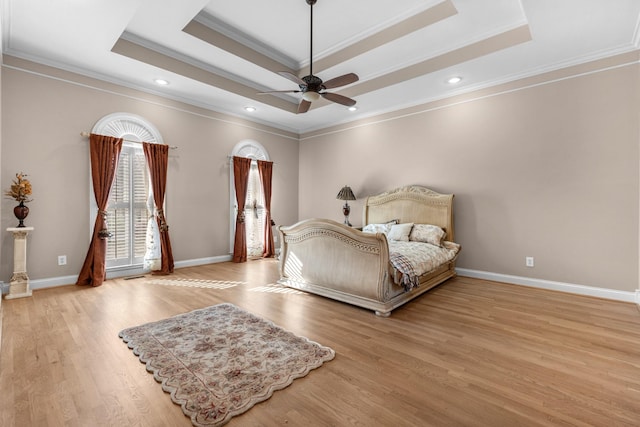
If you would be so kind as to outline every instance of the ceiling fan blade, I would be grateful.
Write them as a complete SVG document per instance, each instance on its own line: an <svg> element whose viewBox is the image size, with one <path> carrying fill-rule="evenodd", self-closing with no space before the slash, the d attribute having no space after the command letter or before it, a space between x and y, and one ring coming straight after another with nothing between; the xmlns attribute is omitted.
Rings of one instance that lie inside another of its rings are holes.
<svg viewBox="0 0 640 427"><path fill-rule="evenodd" d="M327 89L335 88L353 83L359 80L359 77L353 73L349 73L329 80L323 83L323 86Z"/></svg>
<svg viewBox="0 0 640 427"><path fill-rule="evenodd" d="M325 92L320 94L322 97L330 101L344 105L350 107L355 105L356 101L352 99L345 96L334 93L329 93Z"/></svg>
<svg viewBox="0 0 640 427"><path fill-rule="evenodd" d="M301 79L297 76L287 71L279 71L278 74L290 80L299 85L307 86L307 83Z"/></svg>
<svg viewBox="0 0 640 427"><path fill-rule="evenodd" d="M298 114L305 113L308 111L311 105L311 102L305 100L301 100L300 104L299 104L297 112Z"/></svg>
<svg viewBox="0 0 640 427"><path fill-rule="evenodd" d="M264 95L276 93L298 93L302 91L300 90L273 90L275 91L271 91L259 92L256 94L260 95Z"/></svg>

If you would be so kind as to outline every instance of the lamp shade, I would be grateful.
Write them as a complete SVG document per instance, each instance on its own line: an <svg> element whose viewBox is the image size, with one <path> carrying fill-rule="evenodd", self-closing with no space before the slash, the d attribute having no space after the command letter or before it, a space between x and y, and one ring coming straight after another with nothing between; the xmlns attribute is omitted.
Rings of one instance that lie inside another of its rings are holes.
<svg viewBox="0 0 640 427"><path fill-rule="evenodd" d="M353 192L349 186L344 186L340 191L337 196L337 199L342 200L356 200L356 197L355 197Z"/></svg>

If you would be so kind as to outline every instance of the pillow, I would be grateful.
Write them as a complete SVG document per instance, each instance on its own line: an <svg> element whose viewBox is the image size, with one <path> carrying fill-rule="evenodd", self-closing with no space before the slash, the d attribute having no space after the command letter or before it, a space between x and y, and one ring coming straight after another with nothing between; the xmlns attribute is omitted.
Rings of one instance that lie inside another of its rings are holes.
<svg viewBox="0 0 640 427"><path fill-rule="evenodd" d="M389 240L402 241L409 241L409 235L411 231L414 224L412 223L405 223L401 224L396 224L392 225L390 230L387 236Z"/></svg>
<svg viewBox="0 0 640 427"><path fill-rule="evenodd" d="M372 233L382 233L386 235L388 234L391 229L392 224L397 224L397 220L392 220L388 222L383 224L369 224L365 226L362 230L363 232Z"/></svg>
<svg viewBox="0 0 640 427"><path fill-rule="evenodd" d="M370 233L382 233L386 235L387 235L391 228L392 224L391 223L388 223L384 224L369 224L365 226L362 230L363 232Z"/></svg>
<svg viewBox="0 0 640 427"><path fill-rule="evenodd" d="M429 243L436 246L442 246L442 241L446 235L445 231L441 228L437 226L428 224L416 224L413 228L409 237L410 241Z"/></svg>

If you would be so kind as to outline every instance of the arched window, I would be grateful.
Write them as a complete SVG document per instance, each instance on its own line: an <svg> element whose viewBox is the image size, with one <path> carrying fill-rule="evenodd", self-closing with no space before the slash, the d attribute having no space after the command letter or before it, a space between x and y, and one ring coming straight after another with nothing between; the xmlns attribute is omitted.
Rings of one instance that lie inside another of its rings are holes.
<svg viewBox="0 0 640 427"><path fill-rule="evenodd" d="M264 248L264 227L266 211L264 207L264 194L257 166L257 160L270 160L267 151L262 145L255 141L251 140L246 140L236 144L232 152L230 163L230 190L231 197L230 204L231 208L230 221L230 252L233 253L237 207L234 178L233 173L233 156L243 157L252 159L248 182L247 195L245 201L245 219L247 242L247 257L260 257Z"/></svg>
<svg viewBox="0 0 640 427"><path fill-rule="evenodd" d="M149 179L149 174L141 142L156 143L163 143L160 133L153 125L141 117L126 113L114 113L100 119L93 128L92 133L123 138L124 141L113 185L110 193L107 211L107 226L112 235L107 241L106 269L147 270L160 268L160 256L159 233L157 224L153 217L154 201ZM92 202L91 215L95 217L97 210L93 193L90 198Z"/></svg>

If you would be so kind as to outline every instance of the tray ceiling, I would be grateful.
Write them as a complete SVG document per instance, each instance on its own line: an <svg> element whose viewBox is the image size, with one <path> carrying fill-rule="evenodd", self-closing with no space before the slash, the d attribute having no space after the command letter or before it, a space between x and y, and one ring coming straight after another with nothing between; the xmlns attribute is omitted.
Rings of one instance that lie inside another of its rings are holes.
<svg viewBox="0 0 640 427"><path fill-rule="evenodd" d="M296 114L300 94L257 95L259 91L297 89L295 84L275 73L284 70L302 76L309 72L309 7L305 0L279 0L273 3L259 0L106 0L53 2L49 0L2 0L3 53L161 95L174 99L298 133L302 133L443 98L588 61L638 49L640 4L637 0L493 0L489 1L465 0L318 0L314 8L314 33L313 60L314 74L325 80L351 72L359 74L359 82L332 91L356 99L358 109L352 112L340 105L321 100L314 102L308 114ZM456 75L463 79L454 86L446 81ZM159 87L153 80L163 78L170 84ZM243 109L249 105L257 109L250 114Z"/></svg>

